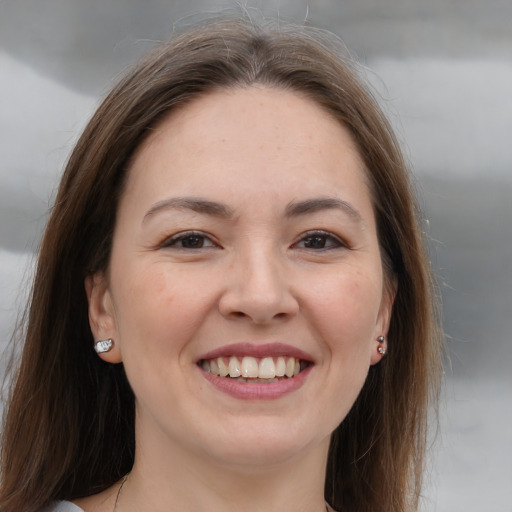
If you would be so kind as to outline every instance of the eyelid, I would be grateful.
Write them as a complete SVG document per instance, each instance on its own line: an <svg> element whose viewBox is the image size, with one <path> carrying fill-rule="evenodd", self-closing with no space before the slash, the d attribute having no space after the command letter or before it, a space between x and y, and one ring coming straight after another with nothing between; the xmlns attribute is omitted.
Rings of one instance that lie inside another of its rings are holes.
<svg viewBox="0 0 512 512"><path fill-rule="evenodd" d="M332 247L319 249L311 249L317 252L326 251L334 249L343 248L349 248L349 244L345 241L339 236L329 231L318 229L312 229L314 230L309 230L303 233L293 242L292 247L296 247L299 243L303 241L309 237L319 236L323 236L330 239L335 241L338 245L336 247ZM301 248L304 249L308 248Z"/></svg>
<svg viewBox="0 0 512 512"><path fill-rule="evenodd" d="M171 247L182 250L196 250L213 247L220 247L214 240L212 236L202 231L194 230L185 230L166 237L162 242L158 244L158 248L171 248ZM201 237L210 242L210 244L205 247L198 248L194 249L190 248L186 248L177 246L177 243L189 237L195 237L193 236Z"/></svg>

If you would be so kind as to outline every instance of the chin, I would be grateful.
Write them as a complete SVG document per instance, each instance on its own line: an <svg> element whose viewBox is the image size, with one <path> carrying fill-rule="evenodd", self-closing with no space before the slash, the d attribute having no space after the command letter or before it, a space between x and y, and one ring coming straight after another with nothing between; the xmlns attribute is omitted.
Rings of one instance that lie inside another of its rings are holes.
<svg viewBox="0 0 512 512"><path fill-rule="evenodd" d="M273 418L265 418L260 420L245 421L239 422L234 430L227 428L223 432L223 436L210 446L210 455L224 464L255 471L261 468L272 466L278 466L306 456L311 452L320 449L328 448L331 431L321 426L314 428L310 425L292 425L289 421Z"/></svg>

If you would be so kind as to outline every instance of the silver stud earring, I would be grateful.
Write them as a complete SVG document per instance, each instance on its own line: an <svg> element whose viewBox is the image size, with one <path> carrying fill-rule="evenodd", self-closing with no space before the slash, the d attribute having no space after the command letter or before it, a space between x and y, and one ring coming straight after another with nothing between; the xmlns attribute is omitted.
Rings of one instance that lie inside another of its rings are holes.
<svg viewBox="0 0 512 512"><path fill-rule="evenodd" d="M385 355L386 351L386 348L381 344L385 343L385 337L383 336L379 336L377 339L377 340L379 344L377 350L381 356Z"/></svg>
<svg viewBox="0 0 512 512"><path fill-rule="evenodd" d="M113 345L113 340L109 338L110 339L102 340L95 342L94 347L95 351L99 354L103 353L108 352L112 349Z"/></svg>

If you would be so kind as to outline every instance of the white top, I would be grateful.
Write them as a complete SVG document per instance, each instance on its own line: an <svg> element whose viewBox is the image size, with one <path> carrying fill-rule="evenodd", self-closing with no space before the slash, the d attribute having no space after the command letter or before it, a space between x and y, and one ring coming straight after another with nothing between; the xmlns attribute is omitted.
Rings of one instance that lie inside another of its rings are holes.
<svg viewBox="0 0 512 512"><path fill-rule="evenodd" d="M81 508L68 501L60 501L53 503L48 507L40 512L85 512Z"/></svg>

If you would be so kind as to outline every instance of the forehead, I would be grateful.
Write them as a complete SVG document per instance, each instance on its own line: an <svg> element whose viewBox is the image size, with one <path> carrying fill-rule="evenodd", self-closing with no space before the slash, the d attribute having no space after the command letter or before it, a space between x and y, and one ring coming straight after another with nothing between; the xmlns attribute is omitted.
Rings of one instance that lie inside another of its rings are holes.
<svg viewBox="0 0 512 512"><path fill-rule="evenodd" d="M222 182L251 190L261 189L261 185L271 188L292 191L306 183L312 194L325 192L325 188L336 184L367 189L365 168L356 146L349 132L332 114L304 95L294 91L258 86L210 92L173 111L157 125L135 154L130 167L127 190L151 186L161 188L165 184L187 194L198 188L207 191ZM316 185L324 190L315 191Z"/></svg>
<svg viewBox="0 0 512 512"><path fill-rule="evenodd" d="M219 139L226 143L222 138L223 130L243 127L242 133L251 129L253 134L270 135L277 141L297 141L297 145L307 140L319 150L333 142L338 146L340 133L343 132L344 143L357 153L358 149L349 132L335 116L313 99L298 91L255 84L248 87L219 88L200 95L170 111L156 126L152 127L149 135L136 151L136 156L164 138L172 137L181 142L189 135L191 143L196 138L196 150L206 146L211 139L211 131L206 139L200 138L214 126Z"/></svg>

